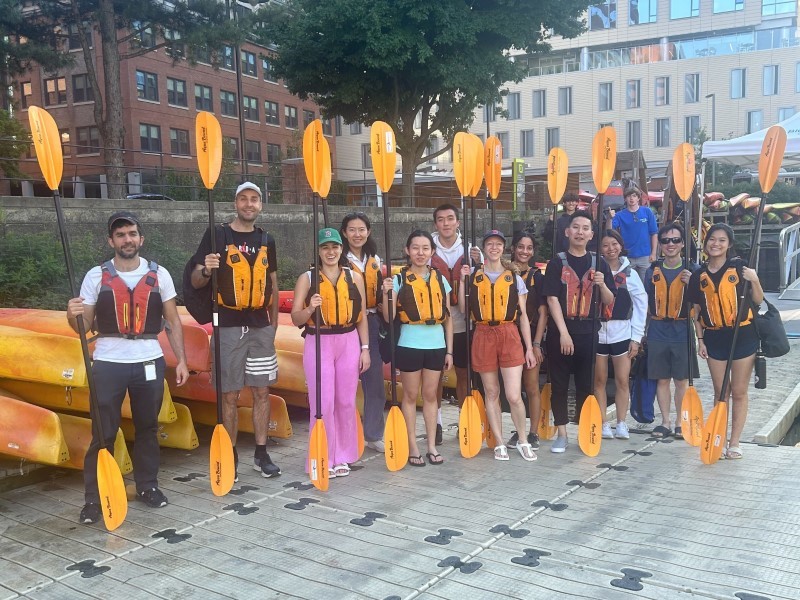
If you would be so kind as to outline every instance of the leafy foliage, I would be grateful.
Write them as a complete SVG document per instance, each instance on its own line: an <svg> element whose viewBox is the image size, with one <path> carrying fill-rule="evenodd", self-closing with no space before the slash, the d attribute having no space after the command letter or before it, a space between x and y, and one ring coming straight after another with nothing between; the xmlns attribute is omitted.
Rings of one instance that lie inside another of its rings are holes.
<svg viewBox="0 0 800 600"><path fill-rule="evenodd" d="M17 162L27 150L29 145L30 136L26 129L15 119L10 116L8 112L0 109L0 170L7 177L17 177L21 175L17 165Z"/></svg>

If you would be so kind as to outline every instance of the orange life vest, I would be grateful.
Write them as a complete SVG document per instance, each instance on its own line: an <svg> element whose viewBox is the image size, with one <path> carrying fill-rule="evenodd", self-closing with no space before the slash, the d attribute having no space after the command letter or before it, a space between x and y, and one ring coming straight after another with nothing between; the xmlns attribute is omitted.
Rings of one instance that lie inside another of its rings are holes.
<svg viewBox="0 0 800 600"><path fill-rule="evenodd" d="M734 327L737 318L739 305L738 285L741 281L739 271L735 265L730 265L723 273L718 287L716 287L708 271L704 269L700 276L699 285L704 300L701 306L701 322L705 328L715 330L727 327ZM748 308L740 325L749 325L752 319L752 310Z"/></svg>
<svg viewBox="0 0 800 600"><path fill-rule="evenodd" d="M378 289L381 281L379 264L377 260L373 255L367 258L364 271L362 271L359 264L354 261L348 261L352 269L362 275L365 287L366 305L367 310L377 306L378 293Z"/></svg>
<svg viewBox="0 0 800 600"><path fill-rule="evenodd" d="M677 275L670 284L664 274L663 258L654 263L653 268L652 282L653 290L648 296L649 311L651 318L658 320L685 320L687 316L687 307L684 301L685 285L681 278Z"/></svg>
<svg viewBox="0 0 800 600"><path fill-rule="evenodd" d="M416 275L409 268L404 267L398 276L402 284L397 295L397 309L400 322L408 324L422 324L431 325L443 323L448 314L445 297L445 289L443 276L435 268L430 268L428 281Z"/></svg>
<svg viewBox="0 0 800 600"><path fill-rule="evenodd" d="M503 271L493 284L482 268L478 268L472 277L469 302L471 315L476 323L494 326L515 321L518 305L518 294L515 274L509 270Z"/></svg>
<svg viewBox="0 0 800 600"><path fill-rule="evenodd" d="M360 320L362 307L360 294L352 276L352 271L346 267L342 267L339 276L334 284L323 273L319 285L322 304L320 308L321 316L321 325L329 329L321 329L321 334L345 333L353 330ZM316 284L316 271L312 267L310 271L311 279L311 285L305 301L305 307L309 305L311 297L315 292ZM314 333L315 323L314 312L306 323L305 332Z"/></svg>
<svg viewBox="0 0 800 600"><path fill-rule="evenodd" d="M226 261L220 265L218 281L218 305L234 310L247 310L260 309L271 304L272 292L271 278L269 276L269 260L267 242L267 233L261 230L261 244L252 267L247 259L235 245L233 239L232 230L228 224L223 226Z"/></svg>
<svg viewBox="0 0 800 600"><path fill-rule="evenodd" d="M155 339L163 327L162 303L157 273L158 265L152 261L148 263L148 273L141 278L134 288L130 289L119 275L111 260L101 264L101 283L96 305L96 326L101 337L122 337L128 339Z"/></svg>
<svg viewBox="0 0 800 600"><path fill-rule="evenodd" d="M463 278L460 273L462 267L465 263L463 255L459 258L451 269L443 259L438 254L434 253L429 264L438 271L448 282L451 286L451 295L450 302L452 307L458 305L458 297L459 285Z"/></svg>
<svg viewBox="0 0 800 600"><path fill-rule="evenodd" d="M558 256L562 262L561 281L565 294L564 317L570 319L584 319L591 318L590 312L593 288L593 280L597 262L596 253L591 252L591 268L587 270L583 277L579 278L568 262L566 252L559 252Z"/></svg>

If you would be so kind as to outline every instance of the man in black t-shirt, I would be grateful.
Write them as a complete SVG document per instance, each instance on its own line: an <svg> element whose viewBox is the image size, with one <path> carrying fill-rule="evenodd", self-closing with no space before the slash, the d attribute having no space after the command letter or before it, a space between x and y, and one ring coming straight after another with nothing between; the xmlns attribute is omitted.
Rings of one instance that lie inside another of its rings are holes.
<svg viewBox="0 0 800 600"><path fill-rule="evenodd" d="M216 227L215 238L217 253L212 255L210 231L206 231L198 249L192 259L195 265L191 280L192 286L197 289L209 286L210 294L211 269L218 269L220 358L223 411L223 422L234 446L234 455L238 469L238 454L235 447L238 429L237 399L244 384L251 388L253 399L253 425L256 443L254 468L267 478L282 474L279 467L272 462L266 448L270 410L268 386L277 379L277 356L274 343L278 319L279 296L277 286L277 260L274 238L254 225L262 207L261 189L251 182L244 182L237 188L234 201L236 216L231 223Z"/></svg>
<svg viewBox="0 0 800 600"><path fill-rule="evenodd" d="M570 217L570 223L565 232L570 245L567 252L558 254L548 263L543 282L543 294L547 299L549 314L547 333L547 350L552 392L551 403L558 436L551 447L553 453L563 453L568 445L566 432L567 416L567 397L570 374L575 374L576 398L576 411L578 415L587 396L592 393L593 384L591 380L592 364L596 357L592 353L592 336L599 335L592 318L592 302L593 288L597 288L600 303L607 304L613 302L616 290L611 270L604 259L587 250L587 245L593 238L591 215L583 211L577 211Z"/></svg>

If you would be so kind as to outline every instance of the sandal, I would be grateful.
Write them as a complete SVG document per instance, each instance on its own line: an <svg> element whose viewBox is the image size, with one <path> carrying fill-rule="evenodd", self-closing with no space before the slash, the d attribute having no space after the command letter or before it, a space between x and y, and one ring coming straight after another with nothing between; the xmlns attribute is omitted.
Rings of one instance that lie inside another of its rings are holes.
<svg viewBox="0 0 800 600"><path fill-rule="evenodd" d="M727 449L726 456L729 459L735 459L733 460L742 459L743 455L741 448L737 446L732 446Z"/></svg>
<svg viewBox="0 0 800 600"><path fill-rule="evenodd" d="M524 460L531 462L537 460L537 456L533 450L530 443L517 443L517 450Z"/></svg>
<svg viewBox="0 0 800 600"><path fill-rule="evenodd" d="M680 426L676 426L674 430L674 437L677 439L683 439L682 431L682 427Z"/></svg>
<svg viewBox="0 0 800 600"><path fill-rule="evenodd" d="M507 451L507 447L504 445L499 445L494 447L494 456L495 460L505 461L509 461L509 456Z"/></svg>
<svg viewBox="0 0 800 600"><path fill-rule="evenodd" d="M428 462L432 465L439 465L443 464L444 460L441 454L428 452L426 455Z"/></svg>
<svg viewBox="0 0 800 600"><path fill-rule="evenodd" d="M329 479L332 479L336 477L337 476L334 469L333 468L329 468L328 471L328 475Z"/></svg>
<svg viewBox="0 0 800 600"><path fill-rule="evenodd" d="M668 437L672 435L672 430L668 427L663 425L659 425L653 429L652 434L653 437L659 439L663 439Z"/></svg>
<svg viewBox="0 0 800 600"><path fill-rule="evenodd" d="M408 460L408 464L415 467L422 467L427 466L423 459L421 455L415 456L409 456Z"/></svg>
<svg viewBox="0 0 800 600"><path fill-rule="evenodd" d="M336 477L344 477L350 475L350 466L345 463L341 463L343 464L335 465L333 470Z"/></svg>

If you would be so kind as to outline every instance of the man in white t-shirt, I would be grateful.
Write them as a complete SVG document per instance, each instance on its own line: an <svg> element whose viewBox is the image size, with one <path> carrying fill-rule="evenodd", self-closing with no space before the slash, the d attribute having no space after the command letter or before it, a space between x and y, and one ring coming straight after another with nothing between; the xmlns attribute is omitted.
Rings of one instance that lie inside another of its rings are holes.
<svg viewBox="0 0 800 600"><path fill-rule="evenodd" d="M106 447L113 447L121 416L121 408L125 395L129 394L135 433L133 461L137 498L153 508L166 506L168 500L158 488L159 448L157 436L158 424L157 418L163 397L165 360L157 337L166 319L168 339L178 361L176 368L177 385L182 385L188 378L181 323L176 306L176 294L172 278L164 268L139 256L139 251L144 241L138 217L132 213L125 211L113 214L108 222L108 243L114 250L114 258L88 271L83 281L79 297L70 300L67 309L68 323L78 332L77 318L83 318L86 330L94 329L100 334L94 349L92 370L95 391ZM102 517L97 481L97 457L101 443L93 427L93 437L84 461L85 504L78 520L87 524L96 522Z"/></svg>

